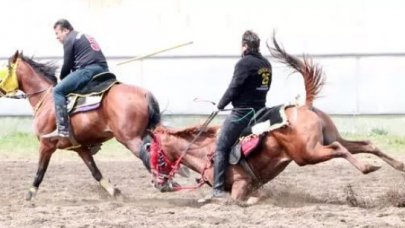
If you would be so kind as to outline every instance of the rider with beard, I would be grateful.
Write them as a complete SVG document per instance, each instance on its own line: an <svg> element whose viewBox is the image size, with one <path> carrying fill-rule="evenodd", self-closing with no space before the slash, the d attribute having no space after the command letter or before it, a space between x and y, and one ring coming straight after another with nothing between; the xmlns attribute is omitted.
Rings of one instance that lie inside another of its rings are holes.
<svg viewBox="0 0 405 228"><path fill-rule="evenodd" d="M238 139L242 131L248 124L255 112L265 107L267 92L269 91L272 79L272 68L270 62L260 54L260 39L256 33L248 30L242 35L242 57L237 63L235 67L233 77L227 89L217 105L218 110L223 110L230 102L234 108L225 120L216 144L216 150L214 160L214 175L213 192L198 201L202 203L215 199L223 199L226 197L225 190L225 181L226 171L228 167L229 154L232 147Z"/></svg>

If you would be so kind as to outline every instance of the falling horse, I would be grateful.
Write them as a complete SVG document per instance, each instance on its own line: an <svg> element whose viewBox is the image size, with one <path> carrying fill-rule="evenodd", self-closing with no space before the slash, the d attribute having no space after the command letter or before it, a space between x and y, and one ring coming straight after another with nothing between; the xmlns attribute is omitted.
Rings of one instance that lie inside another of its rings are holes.
<svg viewBox="0 0 405 228"><path fill-rule="evenodd" d="M27 200L31 200L36 193L47 169L51 156L56 149L62 149L71 148L76 151L90 170L92 175L109 194L114 195L120 193L101 173L97 167L93 158L93 153L97 151L101 143L114 137L134 154L138 157L143 138L147 129L152 129L160 120L160 112L158 103L150 92L142 88L119 83L115 83L106 90L97 109L89 110L71 115L70 121L73 134L76 140L75 145L63 145L56 141L41 138L41 136L54 130L56 126L54 104L51 90L57 81L55 75L56 67L50 64L38 63L26 57L17 51L9 60L8 69L4 69L5 74L0 83L0 91L6 95L18 90L23 91L34 111L34 118L33 123L35 134L38 138L40 144L39 149L39 166L33 184L27 195Z"/></svg>
<svg viewBox="0 0 405 228"><path fill-rule="evenodd" d="M273 38L275 48L271 50L273 56L277 59L291 67L302 75L304 79L306 94L305 104L301 106L286 107L285 111L288 122L284 127L265 133L257 150L246 158L248 169L241 163L229 166L226 176L226 190L231 191L231 197L236 200L247 200L253 203L257 199L258 188L274 178L284 170L291 161L301 166L323 162L335 158L344 158L360 171L365 174L378 170L380 167L362 163L352 155L358 153L368 153L379 157L393 167L401 171L405 171L403 163L392 158L382 152L369 141L347 141L340 136L336 127L329 116L320 110L313 107L313 101L319 92L324 81L320 68L307 59L301 60L285 52ZM215 143L219 127L211 127L206 129L201 133L199 126L181 130L173 130L160 126L151 133L153 139L150 148L150 163L156 187L163 191L177 190L168 184L173 177L179 163L180 163L201 174L203 182L213 185L213 178L212 155L215 150ZM189 148L188 152L184 152L185 148ZM194 137L199 134L198 139Z"/></svg>

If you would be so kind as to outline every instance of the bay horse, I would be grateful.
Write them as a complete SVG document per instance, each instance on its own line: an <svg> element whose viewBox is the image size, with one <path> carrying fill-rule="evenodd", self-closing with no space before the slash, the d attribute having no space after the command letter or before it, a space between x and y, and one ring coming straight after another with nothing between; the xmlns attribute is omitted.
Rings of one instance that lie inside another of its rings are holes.
<svg viewBox="0 0 405 228"><path fill-rule="evenodd" d="M70 121L73 134L81 146L72 150L76 151L90 170L92 175L109 194L113 196L119 194L119 190L112 185L108 179L103 177L94 160L91 148L92 145L98 145L110 139L114 138L132 152L135 156L139 157L139 153L143 138L147 129L153 129L160 121L160 112L158 103L152 93L141 87L119 83L112 86L104 95L103 99L99 108L91 111L74 114L71 116ZM34 114L33 124L34 132L39 141L39 163L32 187L29 190L26 199L30 200L35 196L42 181L52 155L56 149L61 149L68 148L72 145L65 145L59 144L58 140L54 141L41 138L41 136L52 131L56 128L54 103L52 93L53 86L57 83L57 78L55 77L56 67L50 63L45 64L37 62L17 51L9 60L8 69L10 75L14 74L16 78L16 89L20 90L24 92L33 110ZM10 92L3 89L3 94Z"/></svg>
<svg viewBox="0 0 405 228"><path fill-rule="evenodd" d="M270 181L278 175L293 161L300 166L319 163L335 158L343 158L350 162L354 167L365 175L381 168L370 164L365 164L357 159L352 155L358 153L368 153L379 157L397 170L405 171L404 163L394 159L381 151L369 141L351 141L342 138L335 125L327 114L313 106L313 102L324 83L324 79L321 69L304 56L302 60L291 55L278 45L274 36L273 41L275 48L271 49L272 55L278 60L286 64L303 76L306 94L305 105L290 107L286 109L288 125L273 131L266 133L259 149L246 159L252 170L253 174L248 172L239 164L230 166L227 171L226 178L226 190L230 191L232 200L242 201L247 200L248 204L258 202L259 187ZM168 191L179 190L169 185L179 164L180 163L201 174L201 183L213 184L213 172L212 161L216 140L220 127L209 127L201 133L200 126L179 130L171 129L160 126L151 132L152 140L150 148L150 163L156 187L162 191ZM200 138L195 139L196 134L200 134ZM188 152L184 152L185 148L189 148ZM159 167L167 168L159 170Z"/></svg>

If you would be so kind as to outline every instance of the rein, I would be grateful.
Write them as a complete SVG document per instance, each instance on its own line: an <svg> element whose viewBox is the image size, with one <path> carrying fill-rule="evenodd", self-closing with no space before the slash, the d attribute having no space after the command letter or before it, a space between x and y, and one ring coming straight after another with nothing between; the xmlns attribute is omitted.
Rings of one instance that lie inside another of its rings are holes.
<svg viewBox="0 0 405 228"><path fill-rule="evenodd" d="M153 134L152 135L154 141L151 145L150 154L151 152L151 164L152 172L157 183L162 183L166 180L172 180L174 177L180 166L180 162L194 143L198 138L206 129L209 124L214 118L218 114L219 110L212 112L208 118L201 127L198 133L193 139L187 146L179 157L175 162L171 162L170 160L164 152L161 147L161 143L159 137ZM197 186L185 186L181 187L175 186L171 188L175 191L186 189L195 189L201 187L205 183L204 174L207 169L210 168L210 162L207 162L207 164L201 173L201 178ZM168 173L170 174L163 174Z"/></svg>
<svg viewBox="0 0 405 228"><path fill-rule="evenodd" d="M36 115L39 110L42 106L42 105L45 100L45 99L52 89L52 86L48 88L38 92L30 94L30 96L35 95L33 94L38 94L43 92L45 91L47 92L43 95L42 96L38 103L35 105L34 112L34 116ZM29 97L28 94L27 97Z"/></svg>
<svg viewBox="0 0 405 228"><path fill-rule="evenodd" d="M160 184L165 182L165 181L169 180L169 181L173 179L175 174L179 167L179 163L177 163L178 159L176 162L171 162L166 154L161 147L161 142L159 137L155 135L152 135L154 141L151 145L150 151L151 157L151 169L154 176L155 181ZM200 187L206 183L205 175L205 171L209 169L213 165L209 161L213 158L214 154L207 156L208 160L204 168L201 173L201 177L196 185L192 186L171 186L172 191L188 190L192 190L196 189ZM170 174L163 174L168 173Z"/></svg>
<svg viewBox="0 0 405 228"><path fill-rule="evenodd" d="M254 109L250 108L236 108L232 109L219 110L213 111L201 127L199 131L182 152L178 159L174 162L171 162L167 155L164 152L161 147L160 139L153 134L153 138L155 142L151 146L151 155L152 167L152 171L155 175L155 179L158 183L162 183L166 180L172 180L174 177L180 166L180 163L191 147L206 129L210 123L220 111L239 110L251 110L247 114L237 121L240 121L245 118L252 113L255 114ZM208 161L205 166L201 173L201 177L199 181L196 186L176 186L172 187L172 191L177 191L187 189L196 189L204 185L206 181L204 177L205 171L210 168L212 164L209 162L213 157L215 153L213 153L210 158L208 156ZM170 174L163 174L168 172Z"/></svg>
<svg viewBox="0 0 405 228"><path fill-rule="evenodd" d="M39 94L49 89L50 88L44 88L44 89L31 93L26 94L28 93L14 95L10 95L6 94L5 96L6 98L15 99L24 99L29 98L37 94Z"/></svg>
<svg viewBox="0 0 405 228"><path fill-rule="evenodd" d="M209 124L215 117L218 114L219 110L215 110L217 111L213 111L208 118L201 127L198 133L183 151L179 158L176 161L174 166L169 175L170 177L174 176L174 175L177 171L179 169L180 163L183 158L194 143L206 129Z"/></svg>
<svg viewBox="0 0 405 228"><path fill-rule="evenodd" d="M33 109L34 113L34 117L38 111L42 106L43 102L44 102L47 95L48 95L52 88L52 86L49 87L32 93L25 94L9 95L6 94L5 96L6 98L15 99L26 99L38 94L42 94L40 93L47 92L43 95L42 95L40 99L37 103Z"/></svg>

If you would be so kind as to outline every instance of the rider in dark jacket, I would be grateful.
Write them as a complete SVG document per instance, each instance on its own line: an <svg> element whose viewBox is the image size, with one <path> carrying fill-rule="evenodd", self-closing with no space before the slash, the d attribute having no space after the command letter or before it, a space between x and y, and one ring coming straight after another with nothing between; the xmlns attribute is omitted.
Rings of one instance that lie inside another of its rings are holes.
<svg viewBox="0 0 405 228"><path fill-rule="evenodd" d="M248 124L255 111L265 107L267 92L269 91L272 79L272 67L268 60L261 55L260 50L260 40L257 34L248 30L242 35L242 57L236 64L233 77L227 89L217 105L218 110L223 110L230 102L234 107L229 116L226 118L217 141L216 150L214 161L214 177L213 192L198 202L206 202L212 199L219 198L224 198L224 193L225 177L228 166L229 155L231 148L235 143L239 137L242 131Z"/></svg>
<svg viewBox="0 0 405 228"><path fill-rule="evenodd" d="M64 52L64 58L60 76L61 81L53 88L53 96L55 103L55 108L57 128L55 131L42 136L42 138L57 139L69 139L69 128L68 115L66 107L67 104L66 97L69 93L76 91L84 87L92 78L94 76L103 72L108 72L108 67L106 59L94 38L88 35L75 31L69 21L65 19L60 19L54 24L54 29L57 39L63 44Z"/></svg>

